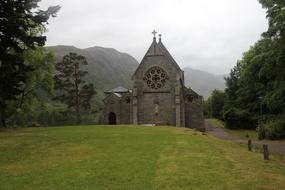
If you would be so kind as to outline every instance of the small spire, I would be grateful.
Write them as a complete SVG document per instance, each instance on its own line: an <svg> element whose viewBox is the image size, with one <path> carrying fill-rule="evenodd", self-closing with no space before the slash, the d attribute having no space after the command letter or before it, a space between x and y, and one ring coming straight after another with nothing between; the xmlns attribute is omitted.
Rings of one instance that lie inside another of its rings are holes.
<svg viewBox="0 0 285 190"><path fill-rule="evenodd" d="M161 42L161 40L162 34L159 34L159 42Z"/></svg>
<svg viewBox="0 0 285 190"><path fill-rule="evenodd" d="M153 39L156 40L156 36L157 32L156 30L153 30L152 35L153 33Z"/></svg>

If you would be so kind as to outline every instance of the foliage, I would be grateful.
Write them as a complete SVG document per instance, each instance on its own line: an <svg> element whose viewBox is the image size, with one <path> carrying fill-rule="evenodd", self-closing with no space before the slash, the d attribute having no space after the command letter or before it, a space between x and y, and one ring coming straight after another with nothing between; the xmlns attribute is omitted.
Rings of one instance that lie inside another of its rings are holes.
<svg viewBox="0 0 285 190"><path fill-rule="evenodd" d="M28 73L34 69L32 66L25 64L24 52L29 49L34 49L43 46L46 40L45 36L42 35L45 30L45 26L50 16L54 16L59 9L59 6L49 7L47 11L36 10L39 0L12 1L8 0L6 1L0 1L0 78L0 109L1 125L6 127L6 120L11 115L7 113L8 105L7 107L8 101L13 101L18 99L20 94L23 92L23 86L26 85Z"/></svg>
<svg viewBox="0 0 285 190"><path fill-rule="evenodd" d="M25 64L30 66L34 68L33 70L29 71L26 80L25 84L22 85L21 89L21 93L17 96L17 100L8 102L9 108L7 111L11 116L8 122L14 126L16 125L29 126L33 123L44 124L40 120L40 114L48 111L47 106L52 104L50 101L51 96L53 95L54 83L53 77L54 73L54 66L56 62L56 58L51 52L47 52L44 48L38 48L34 50L28 49L30 50L25 51L24 56L25 60Z"/></svg>
<svg viewBox="0 0 285 190"><path fill-rule="evenodd" d="M277 118L275 118L270 120L262 127L258 127L259 137L262 138L260 139L265 138L273 140L284 139L285 137L285 123L284 114L282 118L275 119Z"/></svg>
<svg viewBox="0 0 285 190"><path fill-rule="evenodd" d="M255 119L254 121L251 117L251 114L245 110L240 109L236 108L233 108L226 110L224 114L225 126L226 128L233 129L255 129L256 127Z"/></svg>
<svg viewBox="0 0 285 190"><path fill-rule="evenodd" d="M86 71L82 71L81 68L82 65L86 65L88 64L85 57L74 53L70 53L64 56L61 62L57 63L56 68L57 72L59 72L55 75L56 89L59 91L55 99L66 104L70 110L72 107L76 113L76 123L80 125L81 119L81 107L85 110L91 110L91 101L93 96L97 92L95 92L93 84L89 83L88 85L84 80L84 76L88 73Z"/></svg>
<svg viewBox="0 0 285 190"><path fill-rule="evenodd" d="M204 105L204 109L206 113L209 116L223 120L223 110L225 98L225 94L223 92L218 90L214 90L211 95L207 100Z"/></svg>
<svg viewBox="0 0 285 190"><path fill-rule="evenodd" d="M241 121L240 127L249 126L257 126L258 121L262 119L262 123L268 123L266 129L260 128L258 130L261 138L263 137L275 136L266 134L269 133L279 133L283 134L282 127L275 127L280 125L281 121L270 121L277 115L281 115L285 113L285 2L278 0L260 0L260 2L267 11L267 17L269 21L269 27L267 31L263 33L262 38L244 54L242 60L238 61L236 66L232 69L229 77L225 78L227 87L225 91L226 99L224 110L225 121L227 127L234 128L239 127L237 123L233 122L239 118ZM279 134L275 134L277 137Z"/></svg>

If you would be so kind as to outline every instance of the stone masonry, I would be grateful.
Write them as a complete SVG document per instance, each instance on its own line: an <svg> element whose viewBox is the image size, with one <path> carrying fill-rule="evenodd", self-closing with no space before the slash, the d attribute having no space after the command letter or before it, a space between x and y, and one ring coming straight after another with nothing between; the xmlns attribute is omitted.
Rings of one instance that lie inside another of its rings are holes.
<svg viewBox="0 0 285 190"><path fill-rule="evenodd" d="M185 87L184 80L184 73L170 54L161 41L161 34L158 43L154 32L153 42L132 77L133 83L133 89L127 89L123 87L118 87L112 90L105 92L106 96L104 100L105 106L103 110L103 122L106 124L124 124L147 125L168 125L180 127L194 128L201 131L205 130L202 106L202 100L204 99L190 88Z"/></svg>

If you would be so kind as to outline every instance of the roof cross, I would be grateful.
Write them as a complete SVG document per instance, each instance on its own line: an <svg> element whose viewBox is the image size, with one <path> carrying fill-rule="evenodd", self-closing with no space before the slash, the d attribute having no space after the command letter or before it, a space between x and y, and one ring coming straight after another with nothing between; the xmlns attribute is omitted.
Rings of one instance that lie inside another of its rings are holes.
<svg viewBox="0 0 285 190"><path fill-rule="evenodd" d="M157 32L156 30L155 30L154 29L152 33L155 39Z"/></svg>

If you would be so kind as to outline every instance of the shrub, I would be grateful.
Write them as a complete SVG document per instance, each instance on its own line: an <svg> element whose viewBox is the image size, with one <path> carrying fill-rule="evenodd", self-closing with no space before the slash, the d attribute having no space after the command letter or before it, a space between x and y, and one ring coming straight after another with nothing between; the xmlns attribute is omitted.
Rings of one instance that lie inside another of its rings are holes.
<svg viewBox="0 0 285 190"><path fill-rule="evenodd" d="M267 139L275 140L284 139L285 137L285 119L275 119L277 120L272 120L264 124L264 128L262 129L261 130L259 126L258 131L260 130L262 132L263 129L264 134L260 133L257 134L262 136L263 137ZM265 135L263 136L261 135Z"/></svg>
<svg viewBox="0 0 285 190"><path fill-rule="evenodd" d="M265 128L263 127L259 127L261 126L257 127L258 139L260 140L265 139Z"/></svg>
<svg viewBox="0 0 285 190"><path fill-rule="evenodd" d="M231 108L224 112L225 127L227 128L234 129L255 129L257 125L257 124L256 120L252 119L250 114L245 110L243 110L235 108Z"/></svg>

